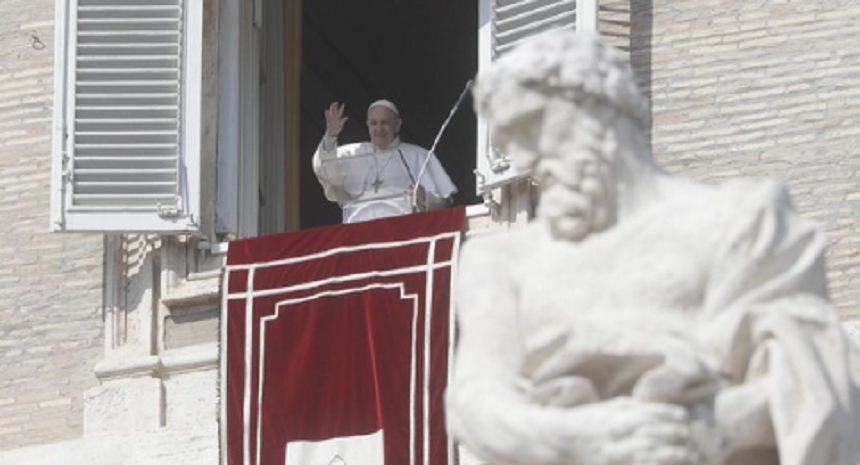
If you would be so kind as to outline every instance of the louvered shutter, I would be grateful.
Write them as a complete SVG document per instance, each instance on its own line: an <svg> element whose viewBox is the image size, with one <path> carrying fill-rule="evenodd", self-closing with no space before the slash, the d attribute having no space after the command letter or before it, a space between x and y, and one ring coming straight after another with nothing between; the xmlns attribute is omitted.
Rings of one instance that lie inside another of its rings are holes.
<svg viewBox="0 0 860 465"><path fill-rule="evenodd" d="M479 38L480 56L479 69L487 66L523 40L548 30L562 28L596 31L597 11L598 0L482 0L489 3L481 11ZM518 173L505 154L492 147L490 131L484 123L479 125L477 171L479 192L488 190L521 177L524 173Z"/></svg>
<svg viewBox="0 0 860 465"><path fill-rule="evenodd" d="M129 231L184 232L197 231L200 219L199 167L202 0L58 0L57 51L57 94L55 114L54 171L52 203L52 229L68 231Z"/></svg>

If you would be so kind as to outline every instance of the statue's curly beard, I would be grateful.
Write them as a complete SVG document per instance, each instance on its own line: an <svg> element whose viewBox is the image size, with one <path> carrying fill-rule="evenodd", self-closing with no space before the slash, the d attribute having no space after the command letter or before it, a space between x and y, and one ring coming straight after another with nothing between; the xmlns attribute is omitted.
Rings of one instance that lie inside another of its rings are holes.
<svg viewBox="0 0 860 465"><path fill-rule="evenodd" d="M597 176L588 176L576 187L559 183L548 187L542 191L537 211L537 216L548 224L554 238L578 242L586 238L589 234L603 230L614 222L616 205L614 192L608 179Z"/></svg>

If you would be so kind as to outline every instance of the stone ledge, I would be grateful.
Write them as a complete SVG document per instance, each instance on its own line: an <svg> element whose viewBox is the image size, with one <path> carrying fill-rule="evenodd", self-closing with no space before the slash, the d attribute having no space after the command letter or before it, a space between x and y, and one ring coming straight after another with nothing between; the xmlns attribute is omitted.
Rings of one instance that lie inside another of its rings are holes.
<svg viewBox="0 0 860 465"><path fill-rule="evenodd" d="M125 463L126 455L124 446L118 439L108 438L101 438L97 440L82 439L44 445L31 446L7 451L0 451L0 465L24 464L33 465L75 465L79 464L96 465L120 465Z"/></svg>
<svg viewBox="0 0 860 465"><path fill-rule="evenodd" d="M112 358L103 360L95 365L94 371L97 378L102 381L123 378L132 378L148 376L156 377L177 372L184 372L202 369L213 369L218 367L219 355L217 343L213 342L169 351L159 356L142 356L123 358Z"/></svg>
<svg viewBox="0 0 860 465"><path fill-rule="evenodd" d="M151 375L162 365L159 356L151 356L145 356L131 357L119 359L105 359L96 364L94 371L96 376L101 380L125 377L137 377Z"/></svg>
<svg viewBox="0 0 860 465"><path fill-rule="evenodd" d="M161 362L160 367L156 370L160 373L170 373L192 371L200 369L214 369L218 368L219 356L218 346L215 342L173 350L166 353L161 356Z"/></svg>
<svg viewBox="0 0 860 465"><path fill-rule="evenodd" d="M220 296L220 280L216 278L211 278L206 280L194 281L188 281L181 286L173 289L161 298L161 302L170 309L208 304L218 304Z"/></svg>

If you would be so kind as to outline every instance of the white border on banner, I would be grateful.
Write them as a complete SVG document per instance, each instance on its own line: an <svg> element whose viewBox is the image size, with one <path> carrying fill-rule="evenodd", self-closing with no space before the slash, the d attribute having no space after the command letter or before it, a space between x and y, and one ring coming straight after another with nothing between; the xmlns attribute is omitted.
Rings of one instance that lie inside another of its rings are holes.
<svg viewBox="0 0 860 465"><path fill-rule="evenodd" d="M310 289L324 285L360 280L376 277L386 277L424 272L428 274L427 283L432 284L433 274L436 270L451 268L450 285L448 359L448 381L450 382L454 345L454 332L453 303L455 299L454 279L461 236L461 232L447 232L434 235L406 240L336 247L308 255L245 265L227 265L224 273L222 307L222 378L221 382L222 392L221 412L222 430L222 463L227 464L226 443L226 364L227 306L230 300L245 300L246 322L245 333L245 366L250 368L252 342L253 304L254 298ZM356 251L398 248L423 243L429 243L427 264L386 270L375 270L273 289L253 290L253 280L256 270L272 267L289 265ZM243 396L243 455L245 464L251 464L250 451L251 370L246 369L244 382L245 388ZM425 374L424 383L425 398L424 409L424 465L429 465L429 418L428 414L430 382L429 377ZM248 270L248 283L245 291L229 293L229 272ZM434 264L436 242L452 239L452 259ZM448 463L452 465L454 458L454 441L448 437ZM410 418L413 425L415 412L414 397L416 390L414 379L410 395L412 399ZM415 465L414 429L410 427L411 455L411 465ZM427 305L432 309L432 292L427 292ZM413 373L417 355L413 344ZM259 464L259 426L256 463ZM429 365L429 355L425 355L425 373ZM425 311L426 321L430 322L431 312ZM429 338L425 336L425 346L430 344ZM258 396L258 405L262 396ZM425 353L429 354L428 346Z"/></svg>
<svg viewBox="0 0 860 465"><path fill-rule="evenodd" d="M266 325L270 322L277 320L280 316L281 307L309 301L328 296L335 296L367 291L371 289L394 289L399 290L401 300L412 300L412 338L410 378L410 452L414 453L415 447L414 429L415 419L415 395L416 381L417 324L418 310L417 306L418 294L405 294L405 283L372 283L362 287L321 292L313 295L294 299L288 299L278 302L275 307L275 313L261 319L259 346L260 359L258 369L257 430L257 461L259 461L261 449L263 395L266 331ZM414 465L414 455L410 463Z"/></svg>

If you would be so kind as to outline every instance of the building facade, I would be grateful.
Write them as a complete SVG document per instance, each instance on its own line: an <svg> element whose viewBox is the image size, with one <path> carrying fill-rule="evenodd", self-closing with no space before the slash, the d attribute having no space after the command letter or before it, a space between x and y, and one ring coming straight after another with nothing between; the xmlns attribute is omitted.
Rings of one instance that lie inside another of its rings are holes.
<svg viewBox="0 0 860 465"><path fill-rule="evenodd" d="M0 5L0 209L4 243L0 250L0 439L0 464L35 463L105 464L215 463L219 462L218 358L220 274L229 240L304 226L299 211L312 209L300 192L302 165L309 159L303 138L313 143L317 103L340 97L333 89L345 84L327 82L313 72L314 57L353 53L334 36L331 49L303 49L297 44L341 18L317 16L308 2L168 0L146 3L180 15L186 52L181 79L196 76L194 84L176 80L179 90L198 95L196 110L181 109L179 156L195 162L193 189L183 198L187 222L170 232L120 216L96 215L97 221L63 211L63 182L83 182L65 189L87 195L85 165L69 179L62 166L65 113L57 108L79 89L56 85L69 75L55 72L72 44L56 35L90 26L86 21L69 22L75 6L89 7L96 20L109 2L36 0L4 0ZM599 4L599 29L611 43L626 51L652 104L650 138L657 161L671 172L712 183L739 176L772 176L787 183L799 211L821 223L829 242L828 270L833 300L849 331L860 335L860 155L854 148L860 144L860 5L847 1L602 0ZM471 235L527 222L533 203L533 187L489 149L480 122L473 122L470 162L453 165L459 180L479 173L467 190ZM474 1L471 31L446 31L476 50L457 71L465 76L544 23L576 25L576 1ZM326 59L355 74L358 82L367 72L352 62ZM388 85L382 80L349 91L359 95ZM421 10L420 2L404 2L398 15ZM462 82L439 84L456 96ZM168 208L157 219L179 224ZM445 115L447 103L427 112ZM404 97L415 113L425 108ZM189 189L176 177L173 188ZM432 57L436 51L428 47L419 52Z"/></svg>

